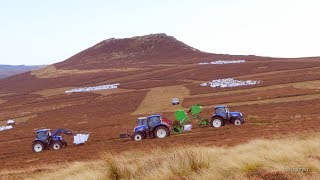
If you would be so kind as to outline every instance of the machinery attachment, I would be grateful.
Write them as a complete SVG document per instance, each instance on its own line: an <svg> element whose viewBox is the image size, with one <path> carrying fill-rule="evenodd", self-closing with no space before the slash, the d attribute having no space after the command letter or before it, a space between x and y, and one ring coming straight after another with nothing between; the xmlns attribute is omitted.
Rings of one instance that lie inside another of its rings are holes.
<svg viewBox="0 0 320 180"><path fill-rule="evenodd" d="M177 110L175 113L175 118L178 123L174 123L172 130L175 133L180 133L184 131L184 127L189 121L190 123L189 117L188 119L187 113L183 110Z"/></svg>
<svg viewBox="0 0 320 180"><path fill-rule="evenodd" d="M173 128L173 132L176 133L180 133L187 130L190 130L192 126L188 124L186 124L190 122L189 116L188 118L188 113L191 113L192 119L193 119L198 122L199 125L205 125L205 126L209 124L208 119L205 119L200 116L200 115L202 111L202 106L195 104L190 108L188 112L186 112L183 110L177 110L175 113L175 118L177 123L174 124Z"/></svg>
<svg viewBox="0 0 320 180"><path fill-rule="evenodd" d="M128 130L125 131L127 132L120 134L120 138L124 139L125 138L130 138L131 136L128 132Z"/></svg>
<svg viewBox="0 0 320 180"><path fill-rule="evenodd" d="M197 104L193 105L189 110L188 113L191 112L191 114L193 118L193 119L197 121L199 125L205 125L205 126L209 124L209 122L207 118L202 118L200 115L202 111L202 106L201 106Z"/></svg>

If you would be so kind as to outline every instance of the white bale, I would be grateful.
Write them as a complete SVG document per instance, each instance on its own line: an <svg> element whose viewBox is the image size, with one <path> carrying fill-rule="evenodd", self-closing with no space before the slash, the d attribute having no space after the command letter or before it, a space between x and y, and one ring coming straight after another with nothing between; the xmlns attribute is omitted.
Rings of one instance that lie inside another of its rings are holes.
<svg viewBox="0 0 320 180"><path fill-rule="evenodd" d="M14 127L10 125L9 126L5 126L4 129L7 130L12 129Z"/></svg>
<svg viewBox="0 0 320 180"><path fill-rule="evenodd" d="M201 83L200 86L208 86L208 84L206 83Z"/></svg>
<svg viewBox="0 0 320 180"><path fill-rule="evenodd" d="M192 124L188 124L184 125L184 131L191 131L192 129Z"/></svg>
<svg viewBox="0 0 320 180"><path fill-rule="evenodd" d="M72 89L68 90L65 91L65 93L81 92L95 91L100 90L114 89L119 88L117 87L121 84L117 83L115 84L111 84L96 86L89 87L77 88Z"/></svg>
<svg viewBox="0 0 320 180"><path fill-rule="evenodd" d="M13 128L13 126L9 125L7 126L0 126L0 131L3 131L8 130Z"/></svg>
<svg viewBox="0 0 320 180"><path fill-rule="evenodd" d="M217 87L223 88L232 87L244 86L253 85L261 83L261 81L247 80L236 80L232 78L228 78L226 79L219 79L213 80L209 83L207 83L210 86L214 88ZM200 86L204 86L205 83L201 83Z"/></svg>
<svg viewBox="0 0 320 180"><path fill-rule="evenodd" d="M74 136L74 144L81 144L87 141L89 137L89 134L77 134L75 135Z"/></svg>
<svg viewBox="0 0 320 180"><path fill-rule="evenodd" d="M84 139L86 143L87 139L88 141L89 135L89 134L86 134Z"/></svg>
<svg viewBox="0 0 320 180"><path fill-rule="evenodd" d="M7 121L7 124L14 124L16 122L14 120L10 119Z"/></svg>
<svg viewBox="0 0 320 180"><path fill-rule="evenodd" d="M214 65L219 64L235 64L244 63L247 61L243 60L215 60L217 61L207 62L201 62L197 64L201 65L205 65L212 64Z"/></svg>
<svg viewBox="0 0 320 180"><path fill-rule="evenodd" d="M74 136L74 142L72 143L77 144L81 144L81 140L79 134L75 135Z"/></svg>

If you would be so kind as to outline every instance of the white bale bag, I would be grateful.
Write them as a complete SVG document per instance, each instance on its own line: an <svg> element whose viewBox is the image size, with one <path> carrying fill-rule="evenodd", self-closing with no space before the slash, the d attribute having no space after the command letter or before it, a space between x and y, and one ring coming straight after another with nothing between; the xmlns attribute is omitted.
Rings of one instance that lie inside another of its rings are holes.
<svg viewBox="0 0 320 180"><path fill-rule="evenodd" d="M11 119L10 118L7 122L7 124L15 124L15 121Z"/></svg>
<svg viewBox="0 0 320 180"><path fill-rule="evenodd" d="M192 129L192 124L188 124L184 125L184 131L191 131Z"/></svg>
<svg viewBox="0 0 320 180"><path fill-rule="evenodd" d="M88 140L89 136L89 134L78 134L74 135L74 144L80 144L84 143Z"/></svg>
<svg viewBox="0 0 320 180"><path fill-rule="evenodd" d="M76 134L75 136L74 134L74 142L72 143L77 144L81 144L80 134Z"/></svg>
<svg viewBox="0 0 320 180"><path fill-rule="evenodd" d="M89 136L89 134L86 134L84 138L85 142L88 140Z"/></svg>
<svg viewBox="0 0 320 180"><path fill-rule="evenodd" d="M5 126L4 129L7 130L14 128L10 125L9 126Z"/></svg>

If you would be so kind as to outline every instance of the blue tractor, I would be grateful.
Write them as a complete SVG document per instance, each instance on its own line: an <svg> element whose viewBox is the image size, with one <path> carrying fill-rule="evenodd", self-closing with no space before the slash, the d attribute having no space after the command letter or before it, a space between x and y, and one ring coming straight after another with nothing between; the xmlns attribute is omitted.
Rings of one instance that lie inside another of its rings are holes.
<svg viewBox="0 0 320 180"><path fill-rule="evenodd" d="M230 123L236 125L240 125L245 123L242 113L238 112L230 112L228 107L226 106L215 106L214 109L214 114L212 115L211 122L212 127L218 128L225 125Z"/></svg>
<svg viewBox="0 0 320 180"><path fill-rule="evenodd" d="M67 142L62 138L61 134L71 135L75 134L73 132L67 129L61 128L60 128L56 130L51 134L50 129L41 129L36 131L36 137L32 144L32 150L35 152L40 152L44 150L50 150L48 149L58 150L63 147L67 146Z"/></svg>
<svg viewBox="0 0 320 180"><path fill-rule="evenodd" d="M133 135L129 135L128 132L121 134L120 133L120 138L123 138L130 137L136 141L139 141L148 137L153 138L164 138L170 135L171 127L171 121L166 118L160 114L154 114L156 115L151 115L147 117L139 117L137 120L137 125L134 129Z"/></svg>

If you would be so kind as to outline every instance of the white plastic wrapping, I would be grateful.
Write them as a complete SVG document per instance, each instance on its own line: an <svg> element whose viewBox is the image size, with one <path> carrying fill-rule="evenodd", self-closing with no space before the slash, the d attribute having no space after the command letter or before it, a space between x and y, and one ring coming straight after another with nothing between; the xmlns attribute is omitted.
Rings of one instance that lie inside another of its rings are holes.
<svg viewBox="0 0 320 180"><path fill-rule="evenodd" d="M245 60L215 60L217 61L207 62L203 62L197 64L202 65L217 64L234 64L245 63Z"/></svg>
<svg viewBox="0 0 320 180"><path fill-rule="evenodd" d="M192 124L188 124L184 125L184 131L191 131L192 129Z"/></svg>
<svg viewBox="0 0 320 180"><path fill-rule="evenodd" d="M86 140L87 142L90 134L77 134L75 135L74 136L74 144L81 144L86 142Z"/></svg>
<svg viewBox="0 0 320 180"><path fill-rule="evenodd" d="M121 84L118 83L116 84L110 84L98 86L85 87L81 88L76 88L65 91L65 93L74 93L83 92L94 91L101 90L114 89L119 88L117 87Z"/></svg>
<svg viewBox="0 0 320 180"><path fill-rule="evenodd" d="M0 126L0 131L8 130L13 128L13 126L9 125L7 126Z"/></svg>
<svg viewBox="0 0 320 180"><path fill-rule="evenodd" d="M261 81L249 80L236 80L232 78L228 78L226 79L220 79L212 80L211 82L207 83L201 83L200 86L209 86L214 88L218 87L220 88L235 87L242 86L255 85L261 83Z"/></svg>
<svg viewBox="0 0 320 180"><path fill-rule="evenodd" d="M7 124L14 124L16 122L14 120L10 119L7 121Z"/></svg>

